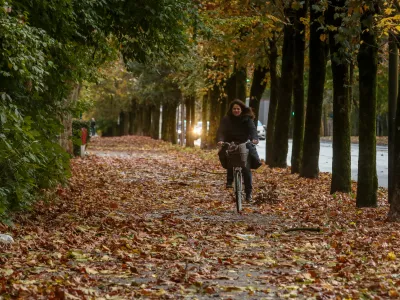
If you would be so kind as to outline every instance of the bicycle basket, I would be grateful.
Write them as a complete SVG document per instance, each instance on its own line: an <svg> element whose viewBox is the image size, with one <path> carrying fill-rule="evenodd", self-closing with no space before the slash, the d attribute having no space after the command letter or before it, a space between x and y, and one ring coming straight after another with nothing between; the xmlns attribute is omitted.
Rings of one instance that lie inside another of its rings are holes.
<svg viewBox="0 0 400 300"><path fill-rule="evenodd" d="M241 144L236 147L237 148L231 150L227 150L227 154L228 162L229 167L245 167L247 162L249 151L246 147L246 144Z"/></svg>

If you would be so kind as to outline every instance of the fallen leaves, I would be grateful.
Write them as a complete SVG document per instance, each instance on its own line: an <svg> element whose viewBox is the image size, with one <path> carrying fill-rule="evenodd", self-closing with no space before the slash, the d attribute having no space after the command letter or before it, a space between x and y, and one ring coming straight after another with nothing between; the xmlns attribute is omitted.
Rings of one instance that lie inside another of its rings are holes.
<svg viewBox="0 0 400 300"><path fill-rule="evenodd" d="M71 299L93 298L104 299L128 299L136 297L159 299L216 297L227 298L317 298L321 299L398 298L400 283L400 236L399 225L386 223L385 218L388 209L385 190L379 190L380 201L377 209L357 209L351 195L329 193L330 174L322 173L319 180L302 179L285 169L270 169L264 166L254 173L254 197L256 205L247 206L241 215L237 215L230 191L223 189L225 178L214 151L187 150L162 142L142 137L96 138L88 149L92 154L84 159L79 158L72 161L73 176L68 186L57 189L53 203L39 203L33 212L16 215L13 227L0 224L2 231L12 233L16 243L2 247L0 254L0 291L5 297ZM317 228L321 231L284 231L289 228ZM195 171L199 167L212 173Z"/></svg>

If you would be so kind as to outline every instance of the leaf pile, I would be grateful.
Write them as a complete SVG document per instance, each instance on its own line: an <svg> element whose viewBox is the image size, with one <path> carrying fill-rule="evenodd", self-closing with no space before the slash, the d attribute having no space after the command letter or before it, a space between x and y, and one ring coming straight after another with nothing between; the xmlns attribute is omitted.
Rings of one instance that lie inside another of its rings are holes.
<svg viewBox="0 0 400 300"><path fill-rule="evenodd" d="M32 212L16 216L14 226L0 225L0 232L12 234L16 242L8 246L3 244L0 255L0 293L3 298L60 299L128 299L135 298L158 299L197 298L252 299L257 298L374 299L399 297L400 274L399 247L399 225L385 222L387 212L386 191L380 190L379 208L358 210L355 206L354 195L329 194L330 175L324 172L318 180L302 179L285 169L273 169L263 166L253 173L255 204L245 204L243 214L236 214L232 192L224 188L225 178L218 164L216 152L182 148L144 137L94 138L89 149L90 155L84 159L72 160L72 177L67 188L59 188L55 201L41 201ZM304 230L284 232L294 228L319 228L320 232Z"/></svg>

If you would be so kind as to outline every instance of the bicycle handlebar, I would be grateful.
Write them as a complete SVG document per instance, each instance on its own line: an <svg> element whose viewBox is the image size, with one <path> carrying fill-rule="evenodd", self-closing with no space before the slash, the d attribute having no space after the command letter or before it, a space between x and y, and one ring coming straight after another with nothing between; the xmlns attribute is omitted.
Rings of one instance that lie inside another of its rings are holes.
<svg viewBox="0 0 400 300"><path fill-rule="evenodd" d="M220 144L221 146L225 145L229 146L233 144L236 145L243 144L247 144L252 143L250 144L257 145L252 142L253 141L247 140L246 142L242 143L238 143L238 144L234 142L228 143L230 142L222 142L222 144Z"/></svg>

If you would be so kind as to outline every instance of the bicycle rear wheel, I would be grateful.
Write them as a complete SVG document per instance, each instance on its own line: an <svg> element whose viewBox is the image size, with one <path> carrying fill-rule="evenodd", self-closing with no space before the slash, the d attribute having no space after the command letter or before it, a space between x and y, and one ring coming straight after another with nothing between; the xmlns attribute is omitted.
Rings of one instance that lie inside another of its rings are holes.
<svg viewBox="0 0 400 300"><path fill-rule="evenodd" d="M236 204L237 212L240 212L242 209L242 175L240 171L235 171L234 178L235 190Z"/></svg>

